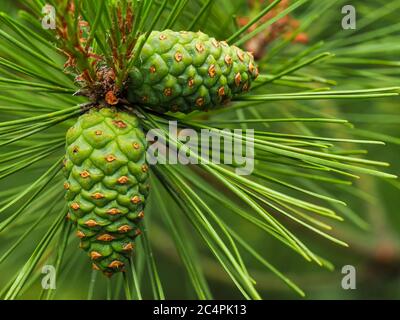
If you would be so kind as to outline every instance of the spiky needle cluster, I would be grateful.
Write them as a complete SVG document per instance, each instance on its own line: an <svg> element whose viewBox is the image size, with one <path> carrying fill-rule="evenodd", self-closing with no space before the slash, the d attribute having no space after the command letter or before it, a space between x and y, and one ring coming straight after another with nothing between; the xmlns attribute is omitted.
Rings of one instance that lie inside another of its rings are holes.
<svg viewBox="0 0 400 320"><path fill-rule="evenodd" d="M61 1L58 5L58 11L66 13L57 17L58 48L69 58L64 66L66 71L75 75L75 80L80 89L76 94L86 96L95 104L103 104L114 106L119 103L119 98L124 90L128 74L129 64L133 56L133 50L137 41L138 34L134 29L135 16L132 2L117 1L108 9L112 9L106 40L107 47L102 48L104 54L99 54L93 46L95 39L95 29L100 27L98 18L91 26L82 15L82 9L73 0ZM102 1L100 10L105 10L105 1Z"/></svg>

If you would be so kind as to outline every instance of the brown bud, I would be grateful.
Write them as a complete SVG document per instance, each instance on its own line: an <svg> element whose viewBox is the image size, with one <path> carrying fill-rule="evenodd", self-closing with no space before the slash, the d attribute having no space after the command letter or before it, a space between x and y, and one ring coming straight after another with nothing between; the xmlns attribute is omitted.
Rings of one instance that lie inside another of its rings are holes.
<svg viewBox="0 0 400 320"><path fill-rule="evenodd" d="M72 203L70 207L74 210L76 211L76 210L80 209L80 205L77 203Z"/></svg>
<svg viewBox="0 0 400 320"><path fill-rule="evenodd" d="M127 126L127 125L124 121L120 120L115 120L111 122L117 127L121 129L126 128Z"/></svg>
<svg viewBox="0 0 400 320"><path fill-rule="evenodd" d="M201 43L197 43L195 46L197 51L200 53L201 53L203 52L205 48L203 44Z"/></svg>
<svg viewBox="0 0 400 320"><path fill-rule="evenodd" d="M200 98L196 99L196 104L198 107L202 107L203 106L205 101L203 97L198 97Z"/></svg>
<svg viewBox="0 0 400 320"><path fill-rule="evenodd" d="M133 230L131 229L133 228L128 225L123 225L119 227L118 230L120 233L125 233L131 231L129 230Z"/></svg>
<svg viewBox="0 0 400 320"><path fill-rule="evenodd" d="M77 237L81 239L85 237L86 235L81 231L77 231L76 233Z"/></svg>
<svg viewBox="0 0 400 320"><path fill-rule="evenodd" d="M106 158L107 163L108 162L112 162L116 160L116 157L112 155L108 155Z"/></svg>
<svg viewBox="0 0 400 320"><path fill-rule="evenodd" d="M178 52L176 52L174 58L175 56L175 60L178 62L182 61L183 57L182 53Z"/></svg>
<svg viewBox="0 0 400 320"><path fill-rule="evenodd" d="M103 256L98 252L96 251L92 251L90 254L91 259L94 260L95 260L99 258Z"/></svg>
<svg viewBox="0 0 400 320"><path fill-rule="evenodd" d="M94 227L98 226L98 224L95 220L91 219L89 221L88 219L85 223L86 226L90 227Z"/></svg>
<svg viewBox="0 0 400 320"><path fill-rule="evenodd" d="M80 175L82 178L86 178L90 177L90 173L87 171L85 170L81 172Z"/></svg>
<svg viewBox="0 0 400 320"><path fill-rule="evenodd" d="M111 262L108 266L110 268L114 269L118 269L124 266L124 263L118 260L115 260Z"/></svg>
<svg viewBox="0 0 400 320"><path fill-rule="evenodd" d="M215 65L213 64L209 67L208 72L208 73L211 78L215 77L216 72L215 67Z"/></svg>
<svg viewBox="0 0 400 320"><path fill-rule="evenodd" d="M172 89L170 88L165 88L164 91L164 95L167 96L171 96L172 94Z"/></svg>
<svg viewBox="0 0 400 320"><path fill-rule="evenodd" d="M111 241L115 239L116 238L108 234L104 234L99 236L96 239L99 241L103 241L107 242Z"/></svg>
<svg viewBox="0 0 400 320"><path fill-rule="evenodd" d="M117 182L120 184L126 184L129 180L129 178L125 176L121 176L121 177L117 179Z"/></svg>
<svg viewBox="0 0 400 320"><path fill-rule="evenodd" d="M244 56L243 51L242 51L239 49L237 49L237 55L239 59L239 60L243 62L244 60Z"/></svg>
<svg viewBox="0 0 400 320"><path fill-rule="evenodd" d="M250 72L253 73L255 69L254 65L251 61L249 64L249 68L248 66Z"/></svg>
<svg viewBox="0 0 400 320"><path fill-rule="evenodd" d="M219 42L217 40L213 39L212 42L213 46L217 48L219 47Z"/></svg>
<svg viewBox="0 0 400 320"><path fill-rule="evenodd" d="M105 96L105 101L110 105L114 105L118 104L119 100L115 95L113 91L111 91L111 90L107 92Z"/></svg>
<svg viewBox="0 0 400 320"><path fill-rule="evenodd" d="M115 215L121 213L121 212L120 210L116 208L111 208L113 209L110 209L106 212L111 215Z"/></svg>
<svg viewBox="0 0 400 320"><path fill-rule="evenodd" d="M241 75L242 74L238 73L234 76L236 77L234 78L236 86L239 86L241 82Z"/></svg>
<svg viewBox="0 0 400 320"><path fill-rule="evenodd" d="M105 196L101 193L97 193L99 192L92 194L92 196L90 196L94 199L98 199L96 200L100 199L103 199Z"/></svg>
<svg viewBox="0 0 400 320"><path fill-rule="evenodd" d="M131 243L127 243L129 244L126 244L123 248L124 251L128 251L128 252L133 250L133 244Z"/></svg>
<svg viewBox="0 0 400 320"><path fill-rule="evenodd" d="M224 61L225 61L227 65L232 65L233 62L231 57L228 55L226 55L224 59Z"/></svg>
<svg viewBox="0 0 400 320"><path fill-rule="evenodd" d="M141 200L139 196L134 196L131 200L131 201L133 204L137 204L141 202Z"/></svg>

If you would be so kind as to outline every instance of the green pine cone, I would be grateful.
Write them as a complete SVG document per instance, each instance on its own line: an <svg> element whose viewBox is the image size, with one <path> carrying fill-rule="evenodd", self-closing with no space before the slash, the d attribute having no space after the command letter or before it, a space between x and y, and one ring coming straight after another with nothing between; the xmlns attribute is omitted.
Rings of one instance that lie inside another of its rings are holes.
<svg viewBox="0 0 400 320"><path fill-rule="evenodd" d="M205 110L228 102L233 96L249 90L252 82L258 75L258 69L251 54L244 52L237 47L228 45L224 40L220 42L200 32L176 32L169 30L152 32L144 45L140 55L138 65L131 70L128 91L128 100L133 103L150 107L160 112L177 111L188 113L194 110ZM138 43L142 42L139 38Z"/></svg>
<svg viewBox="0 0 400 320"><path fill-rule="evenodd" d="M87 251L93 263L93 268L100 270L107 275L123 270L133 249L135 237L141 233L138 224L144 215L143 211L149 188L148 179L148 166L145 159L147 146L145 136L139 125L138 118L134 115L108 108L93 109L80 117L75 125L68 130L66 137L66 157L64 163L64 170L67 180L64 185L69 209L68 217L77 227L77 235L81 240L80 247Z"/></svg>

